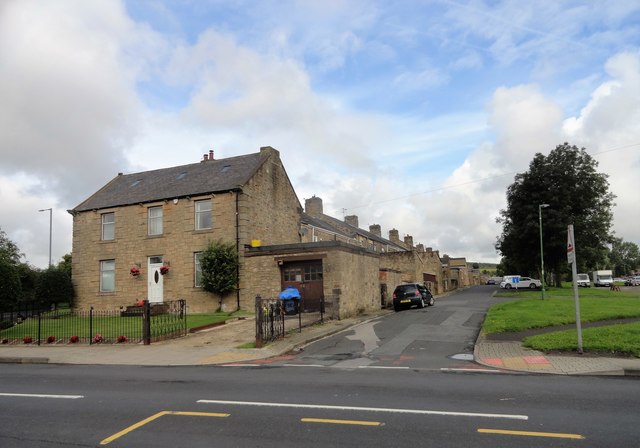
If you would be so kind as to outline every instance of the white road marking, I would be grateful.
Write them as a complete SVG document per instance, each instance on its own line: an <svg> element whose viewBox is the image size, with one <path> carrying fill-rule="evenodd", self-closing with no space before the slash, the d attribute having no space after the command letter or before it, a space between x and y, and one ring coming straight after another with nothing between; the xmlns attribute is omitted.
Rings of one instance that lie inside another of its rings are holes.
<svg viewBox="0 0 640 448"><path fill-rule="evenodd" d="M16 397L35 398L41 398L64 399L80 399L85 397L82 395L60 395L38 394L28 394L6 393L0 393L0 396Z"/></svg>
<svg viewBox="0 0 640 448"><path fill-rule="evenodd" d="M387 369L404 370L408 370L411 368L407 366L370 366L366 365L368 366L358 366L358 368L362 368L362 369L366 368L371 369Z"/></svg>
<svg viewBox="0 0 640 448"><path fill-rule="evenodd" d="M405 414L430 415L451 416L503 419L520 420L528 420L528 416L524 415L510 414L500 414L478 413L463 412L409 409L389 408L357 407L351 406L341 406L321 405L282 403L229 401L227 400L212 400L200 399L196 403L207 404L216 404L265 407L295 408L314 409L337 410L396 413Z"/></svg>

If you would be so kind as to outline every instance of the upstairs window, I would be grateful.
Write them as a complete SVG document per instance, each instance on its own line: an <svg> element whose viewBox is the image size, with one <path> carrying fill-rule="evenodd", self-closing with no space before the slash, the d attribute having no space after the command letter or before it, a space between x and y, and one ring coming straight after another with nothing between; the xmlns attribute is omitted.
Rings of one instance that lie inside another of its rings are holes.
<svg viewBox="0 0 640 448"><path fill-rule="evenodd" d="M163 235L163 209L160 205L155 207L148 207L148 235Z"/></svg>
<svg viewBox="0 0 640 448"><path fill-rule="evenodd" d="M195 202L195 229L197 230L212 229L212 203L210 199Z"/></svg>
<svg viewBox="0 0 640 448"><path fill-rule="evenodd" d="M115 213L111 212L112 213L105 213L101 215L101 239L106 241L115 239Z"/></svg>

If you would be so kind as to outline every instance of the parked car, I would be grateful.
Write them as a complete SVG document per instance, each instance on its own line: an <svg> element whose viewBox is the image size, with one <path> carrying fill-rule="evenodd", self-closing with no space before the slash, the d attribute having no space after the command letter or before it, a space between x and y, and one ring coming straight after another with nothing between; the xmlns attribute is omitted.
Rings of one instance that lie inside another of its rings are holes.
<svg viewBox="0 0 640 448"><path fill-rule="evenodd" d="M634 276L626 279L624 283L625 286L640 286L640 276Z"/></svg>
<svg viewBox="0 0 640 448"><path fill-rule="evenodd" d="M423 308L426 306L433 306L435 302L433 295L423 284L417 283L406 283L397 286L393 293L393 307L396 312L409 307L416 306L419 308Z"/></svg>
<svg viewBox="0 0 640 448"><path fill-rule="evenodd" d="M580 273L582 274L577 274L577 286L580 287L591 287L589 275L584 273Z"/></svg>
<svg viewBox="0 0 640 448"><path fill-rule="evenodd" d="M495 279L491 278L487 280L486 284L489 285L495 285L496 283Z"/></svg>
<svg viewBox="0 0 640 448"><path fill-rule="evenodd" d="M500 284L500 287L504 289L510 289L514 288L523 289L527 288L534 289L541 288L541 280L533 279L529 277L523 277L514 275L512 276L505 276L503 280Z"/></svg>

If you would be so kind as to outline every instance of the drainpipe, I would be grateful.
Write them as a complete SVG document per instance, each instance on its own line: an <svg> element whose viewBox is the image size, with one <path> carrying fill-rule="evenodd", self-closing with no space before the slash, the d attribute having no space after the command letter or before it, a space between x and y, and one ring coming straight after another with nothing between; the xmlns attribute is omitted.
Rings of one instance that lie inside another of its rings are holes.
<svg viewBox="0 0 640 448"><path fill-rule="evenodd" d="M239 195L240 189L236 189L235 192L236 194L235 199L236 231L236 247L237 255L239 258L240 250L240 246L239 223ZM239 288L240 282L240 267L238 262L236 267L236 271L237 283L236 287L237 309L240 310L240 292Z"/></svg>

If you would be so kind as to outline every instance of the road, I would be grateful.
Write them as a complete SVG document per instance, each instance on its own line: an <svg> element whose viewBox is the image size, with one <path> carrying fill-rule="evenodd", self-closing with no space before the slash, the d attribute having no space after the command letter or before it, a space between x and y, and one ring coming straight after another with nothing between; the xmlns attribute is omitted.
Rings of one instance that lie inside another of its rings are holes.
<svg viewBox="0 0 640 448"><path fill-rule="evenodd" d="M471 367L472 363L451 358L451 354L464 353L475 330L476 312L492 300L479 298L466 320L456 312L477 294L486 295L482 289L446 298L428 310L411 310L393 314L372 327L379 341L374 344L369 331L357 328L313 344L299 354L269 363L229 366L159 368L111 366L3 365L0 383L0 447L106 446L111 447L302 447L353 446L391 447L395 446L480 447L616 447L639 446L640 434L640 382L630 377L575 377L511 374L461 368L455 370L451 365ZM410 340L421 320L428 320L429 336ZM342 359L325 357L335 347L350 355ZM395 366L391 358L404 364ZM385 341L396 348L385 348Z"/></svg>
<svg viewBox="0 0 640 448"><path fill-rule="evenodd" d="M478 365L472 363L474 344L487 310L491 304L513 299L498 299L491 296L496 287L484 286L460 291L452 295L438 299L435 306L420 309L414 308L360 324L353 328L305 347L302 352L290 359L274 360L274 365L311 365L341 368L413 368L439 370L444 369L479 369Z"/></svg>

